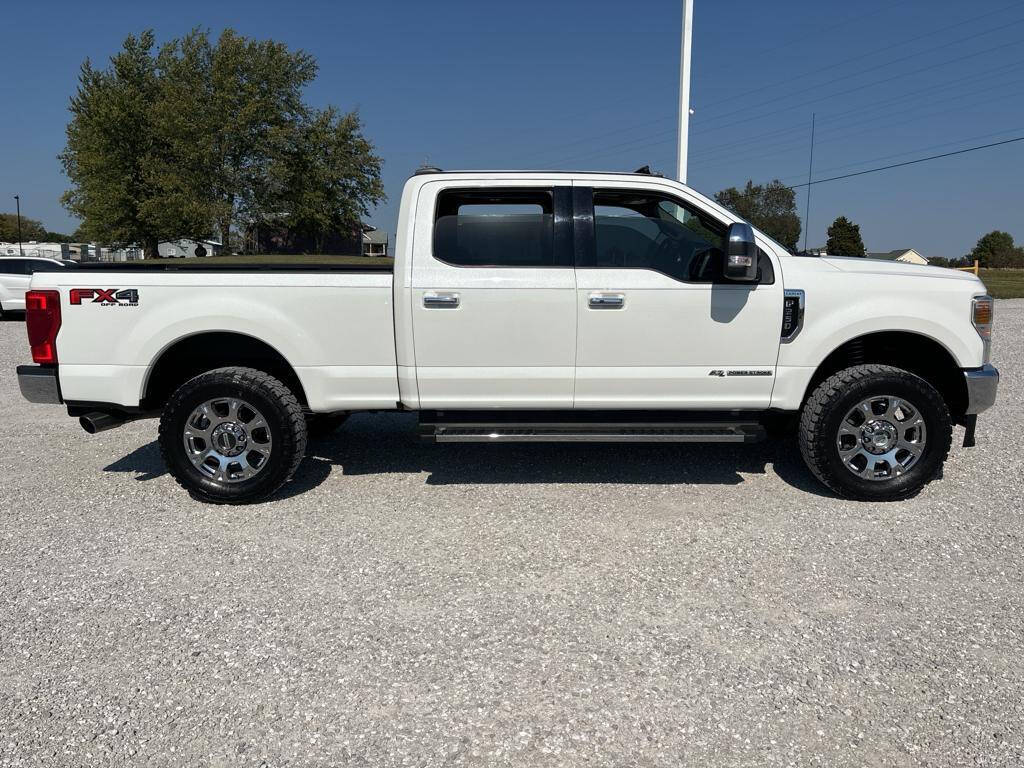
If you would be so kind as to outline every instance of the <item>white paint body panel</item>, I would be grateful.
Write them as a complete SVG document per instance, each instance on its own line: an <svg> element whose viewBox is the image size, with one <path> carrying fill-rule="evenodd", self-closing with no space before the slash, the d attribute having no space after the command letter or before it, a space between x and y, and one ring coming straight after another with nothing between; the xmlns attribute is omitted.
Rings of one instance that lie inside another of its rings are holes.
<svg viewBox="0 0 1024 768"><path fill-rule="evenodd" d="M61 292L62 324L57 340L63 398L137 406L145 390L146 375L161 353L178 340L209 331L233 332L257 338L278 351L295 369L312 409L322 411L362 408L394 408L398 398L394 338L391 278L390 274L348 273L283 273L69 272L36 274L33 285L37 288L56 288ZM69 304L70 287L136 287L140 306L108 306L87 302L75 307Z"/></svg>
<svg viewBox="0 0 1024 768"><path fill-rule="evenodd" d="M446 179L422 185L416 204L415 244L412 250L411 312L420 408L571 408L573 404L573 382L576 351L575 274L573 267L537 268L465 267L449 265L433 257L433 225L437 192L455 186L462 188L493 185L486 181L452 183ZM457 295L458 308L425 308L424 295L434 293ZM502 181L500 186L570 186L567 178L540 178L528 181Z"/></svg>
<svg viewBox="0 0 1024 768"><path fill-rule="evenodd" d="M815 368L842 343L865 334L888 330L910 331L936 340L963 369L983 365L983 345L970 322L971 297L985 292L981 282L967 273L890 262L790 256L758 232L758 243L774 260L775 284L751 287L686 284L649 270L549 268L545 269L461 268L436 261L431 254L434 202L439 189L487 185L631 187L676 195L728 224L738 219L714 202L672 180L631 175L477 172L414 176L404 187L398 223L394 274L342 272L98 272L70 270L35 274L32 288L60 290L63 320L57 342L63 398L137 407L158 356L177 340L211 330L251 335L277 350L295 369L311 408L318 411L407 408L799 408ZM135 307L68 304L70 288L137 288L141 302ZM793 342L779 345L783 289L804 290L807 312L801 332ZM591 310L587 304L590 292L625 293L623 310ZM437 291L459 293L458 309L425 309L423 294ZM709 376L712 369L769 370L770 376Z"/></svg>

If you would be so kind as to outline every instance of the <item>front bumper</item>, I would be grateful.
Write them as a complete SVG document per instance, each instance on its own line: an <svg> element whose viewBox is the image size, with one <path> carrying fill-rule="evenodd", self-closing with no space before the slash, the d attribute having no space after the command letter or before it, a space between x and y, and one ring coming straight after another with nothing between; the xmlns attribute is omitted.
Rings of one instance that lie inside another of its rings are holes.
<svg viewBox="0 0 1024 768"><path fill-rule="evenodd" d="M999 372L993 365L987 364L979 369L964 370L968 399L966 415L977 415L990 407L994 404L999 380Z"/></svg>
<svg viewBox="0 0 1024 768"><path fill-rule="evenodd" d="M60 392L57 368L32 365L17 366L17 373L20 390L24 398L32 403L59 404L63 402Z"/></svg>

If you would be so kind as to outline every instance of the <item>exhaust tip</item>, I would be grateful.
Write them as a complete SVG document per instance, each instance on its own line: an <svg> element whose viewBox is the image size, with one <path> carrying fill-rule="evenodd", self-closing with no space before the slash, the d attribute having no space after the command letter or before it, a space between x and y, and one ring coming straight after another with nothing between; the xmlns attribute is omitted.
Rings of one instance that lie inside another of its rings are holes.
<svg viewBox="0 0 1024 768"><path fill-rule="evenodd" d="M113 414L98 411L88 413L80 417L79 422L83 429L89 434L93 434L117 427L124 423L124 418Z"/></svg>

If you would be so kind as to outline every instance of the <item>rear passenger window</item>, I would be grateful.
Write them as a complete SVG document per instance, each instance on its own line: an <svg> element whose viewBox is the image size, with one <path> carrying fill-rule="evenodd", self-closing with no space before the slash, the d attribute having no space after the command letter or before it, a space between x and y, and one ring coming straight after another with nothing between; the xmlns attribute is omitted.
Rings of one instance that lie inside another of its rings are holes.
<svg viewBox="0 0 1024 768"><path fill-rule="evenodd" d="M479 190L446 190L438 195L432 251L436 259L453 265L471 267L546 267L554 265L554 240L553 191L549 189L490 189Z"/></svg>
<svg viewBox="0 0 1024 768"><path fill-rule="evenodd" d="M0 274L15 275L23 275L28 274L26 267L26 260L22 259L15 259L5 258L0 260Z"/></svg>

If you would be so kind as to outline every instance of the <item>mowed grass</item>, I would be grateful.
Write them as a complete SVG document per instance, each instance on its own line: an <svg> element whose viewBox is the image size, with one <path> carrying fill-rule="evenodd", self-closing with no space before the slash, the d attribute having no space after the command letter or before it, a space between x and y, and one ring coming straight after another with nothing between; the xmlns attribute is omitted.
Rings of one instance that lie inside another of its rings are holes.
<svg viewBox="0 0 1024 768"><path fill-rule="evenodd" d="M981 269L979 275L992 297L1003 299L1010 298L1024 298L1024 270L1006 269Z"/></svg>

